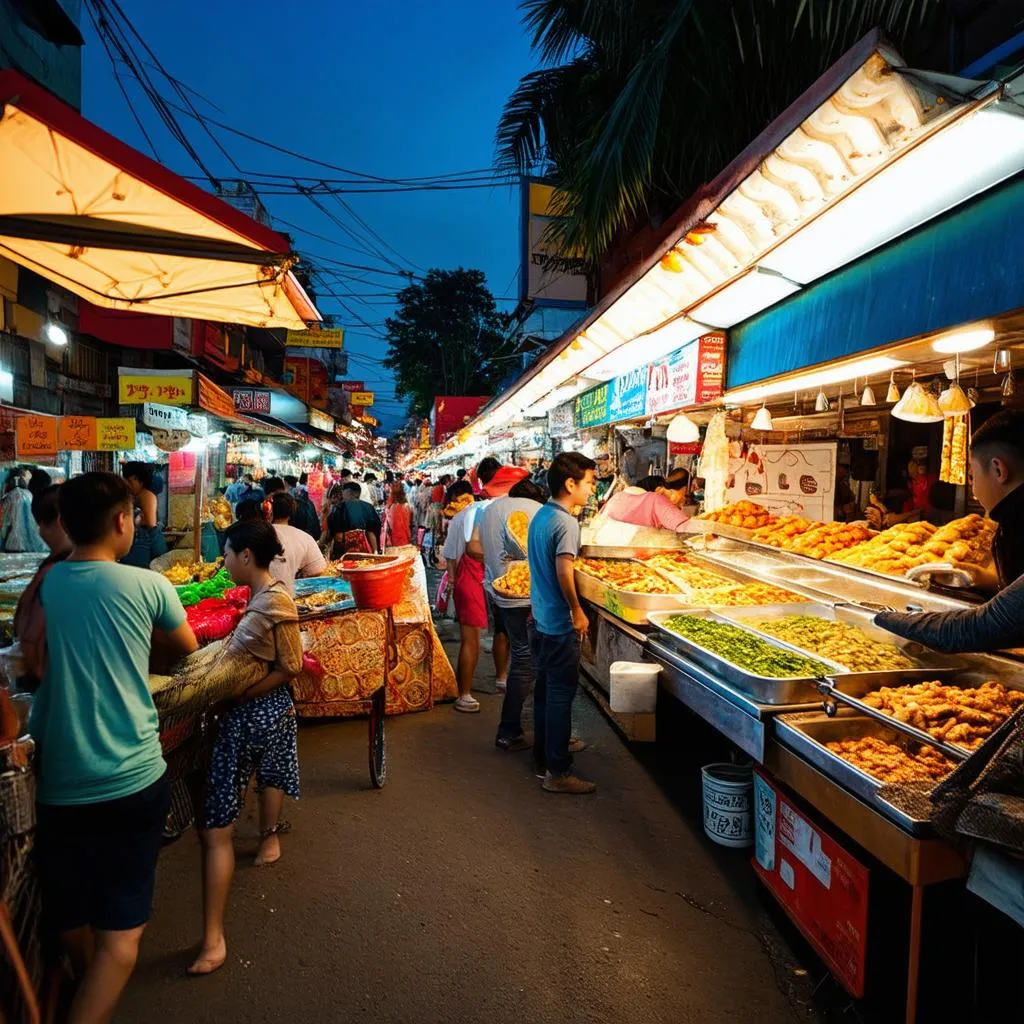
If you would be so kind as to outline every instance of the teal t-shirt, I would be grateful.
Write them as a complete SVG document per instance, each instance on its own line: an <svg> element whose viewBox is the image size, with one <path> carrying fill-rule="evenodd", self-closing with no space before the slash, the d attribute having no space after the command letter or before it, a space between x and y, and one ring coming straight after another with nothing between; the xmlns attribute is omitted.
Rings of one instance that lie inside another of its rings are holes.
<svg viewBox="0 0 1024 1024"><path fill-rule="evenodd" d="M158 716L147 684L153 627L172 632L187 620L173 586L160 573L109 562L64 562L54 565L42 583L41 596L46 617L47 667L33 705L29 725L37 744L37 801L57 805L97 803L135 794L158 780L166 769L158 734Z"/></svg>

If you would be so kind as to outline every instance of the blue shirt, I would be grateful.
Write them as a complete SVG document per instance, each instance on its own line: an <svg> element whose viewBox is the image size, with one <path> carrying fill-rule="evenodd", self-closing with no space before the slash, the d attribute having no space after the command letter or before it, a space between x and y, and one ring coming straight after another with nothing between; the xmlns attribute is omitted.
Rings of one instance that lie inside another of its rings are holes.
<svg viewBox="0 0 1024 1024"><path fill-rule="evenodd" d="M187 620L173 586L160 573L109 562L64 562L54 565L41 586L41 597L46 618L47 666L31 711L29 727L39 746L37 800L44 804L86 804L112 800L137 793L159 779L166 770L158 733L158 716L147 684L153 627L172 632Z"/></svg>
<svg viewBox="0 0 1024 1024"><path fill-rule="evenodd" d="M530 597L537 631L547 635L563 635L573 631L573 627L570 607L562 592L557 575L557 557L564 555L574 557L578 554L580 542L580 528L577 520L557 502L549 501L534 516L530 523L528 535L528 557L531 579Z"/></svg>

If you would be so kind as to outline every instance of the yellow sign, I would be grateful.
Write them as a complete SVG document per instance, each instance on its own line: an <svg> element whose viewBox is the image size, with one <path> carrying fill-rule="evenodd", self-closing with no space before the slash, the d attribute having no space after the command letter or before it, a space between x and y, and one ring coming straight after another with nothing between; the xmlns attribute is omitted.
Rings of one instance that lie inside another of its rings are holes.
<svg viewBox="0 0 1024 1024"><path fill-rule="evenodd" d="M379 420L369 413L365 413L358 418L367 426L375 428L379 426Z"/></svg>
<svg viewBox="0 0 1024 1024"><path fill-rule="evenodd" d="M586 306L588 294L587 268L579 248L564 252L557 252L549 237L548 230L553 221L558 219L561 204L555 189L545 183L523 179L528 216L522 219L522 249L527 261L522 270L522 297L533 299L540 305L547 303Z"/></svg>
<svg viewBox="0 0 1024 1024"><path fill-rule="evenodd" d="M136 428L134 418L99 418L95 419L96 427L96 451L113 451L134 449L136 445Z"/></svg>
<svg viewBox="0 0 1024 1024"><path fill-rule="evenodd" d="M303 331L288 330L286 336L286 347L318 348L339 350L343 348L343 344L345 332L342 328L313 328Z"/></svg>
<svg viewBox="0 0 1024 1024"><path fill-rule="evenodd" d="M370 391L352 392L350 396L350 401L353 406L362 407L373 406L375 398L375 393Z"/></svg>
<svg viewBox="0 0 1024 1024"><path fill-rule="evenodd" d="M41 415L23 415L16 420L15 431L16 454L18 458L51 457L57 455L57 419L51 416Z"/></svg>
<svg viewBox="0 0 1024 1024"><path fill-rule="evenodd" d="M191 405L193 400L193 375L189 372L181 374L168 375L160 374L120 374L118 380L118 401L123 405L151 402L174 406Z"/></svg>

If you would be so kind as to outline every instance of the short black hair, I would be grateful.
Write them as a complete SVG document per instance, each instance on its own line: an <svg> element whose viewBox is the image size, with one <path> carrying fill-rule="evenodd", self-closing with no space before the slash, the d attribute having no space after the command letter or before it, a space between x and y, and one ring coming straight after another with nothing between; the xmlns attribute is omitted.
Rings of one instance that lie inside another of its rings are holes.
<svg viewBox="0 0 1024 1024"><path fill-rule="evenodd" d="M348 469L342 469L339 475L343 479L352 477L352 472Z"/></svg>
<svg viewBox="0 0 1024 1024"><path fill-rule="evenodd" d="M689 483L689 474L684 470L673 473L659 485L668 490L685 490Z"/></svg>
<svg viewBox="0 0 1024 1024"><path fill-rule="evenodd" d="M467 471L463 468L460 468L456 473L456 477L461 480L466 474Z"/></svg>
<svg viewBox="0 0 1024 1024"><path fill-rule="evenodd" d="M577 481L583 480L587 471L596 470L596 463L591 459L578 452L562 452L553 459L547 475L548 484L551 495L556 498L565 491L566 482L571 479Z"/></svg>
<svg viewBox="0 0 1024 1024"><path fill-rule="evenodd" d="M238 555L246 550L251 551L256 565L261 568L268 568L275 557L283 555L284 551L273 526L261 520L247 520L234 523L226 533L225 543Z"/></svg>
<svg viewBox="0 0 1024 1024"><path fill-rule="evenodd" d="M115 516L122 511L131 514L132 496L125 479L112 473L102 472L90 472L71 479L60 487L58 499L59 512L66 532L75 545L84 545L96 543L104 539L112 528Z"/></svg>
<svg viewBox="0 0 1024 1024"><path fill-rule="evenodd" d="M291 495L284 491L274 492L271 498L272 517L275 521L284 519L289 520L295 514L296 508L296 501Z"/></svg>
<svg viewBox="0 0 1024 1024"><path fill-rule="evenodd" d="M275 493L285 490L285 485L283 480L274 476L268 476L262 482L262 488L266 496L270 496Z"/></svg>
<svg viewBox="0 0 1024 1024"><path fill-rule="evenodd" d="M301 472L298 479L298 484L303 485L308 485L308 472Z"/></svg>
<svg viewBox="0 0 1024 1024"><path fill-rule="evenodd" d="M994 414L983 423L974 433L971 440L971 453L977 454L984 450L998 453L1008 457L1017 466L1024 466L1024 409L1004 409Z"/></svg>
<svg viewBox="0 0 1024 1024"><path fill-rule="evenodd" d="M376 481L375 475L371 472L366 472L364 476L364 482L372 482Z"/></svg>
<svg viewBox="0 0 1024 1024"><path fill-rule="evenodd" d="M35 494L32 500L31 511L36 523L40 525L51 525L59 516L59 497L60 485L52 484Z"/></svg>
<svg viewBox="0 0 1024 1024"><path fill-rule="evenodd" d="M28 488L33 495L37 495L48 489L52 484L52 477L48 472L38 467L34 467L31 471Z"/></svg>
<svg viewBox="0 0 1024 1024"><path fill-rule="evenodd" d="M297 486L298 482L298 478L293 475L285 475L283 479L289 487L293 487Z"/></svg>
<svg viewBox="0 0 1024 1024"><path fill-rule="evenodd" d="M255 499L247 499L238 503L235 508L235 512L236 520L240 522L264 518L262 506L261 502Z"/></svg>
<svg viewBox="0 0 1024 1024"><path fill-rule="evenodd" d="M525 498L543 504L548 500L548 495L545 489L540 486L527 477L519 481L510 488L508 496L514 498Z"/></svg>
<svg viewBox="0 0 1024 1024"><path fill-rule="evenodd" d="M485 485L492 479L501 467L500 461L491 455L482 459L477 468L477 476L481 483Z"/></svg>
<svg viewBox="0 0 1024 1024"><path fill-rule="evenodd" d="M122 468L122 476L126 479L136 478L145 489L151 489L153 482L154 468L152 465L142 462L134 461L125 463Z"/></svg>
<svg viewBox="0 0 1024 1024"><path fill-rule="evenodd" d="M445 503L449 504L457 498L464 495L473 495L473 489L468 480L463 479L457 481L447 488L445 495Z"/></svg>
<svg viewBox="0 0 1024 1024"><path fill-rule="evenodd" d="M354 481L348 481L340 486L343 493L353 493L357 495L361 495L361 488L359 483Z"/></svg>
<svg viewBox="0 0 1024 1024"><path fill-rule="evenodd" d="M650 475L641 479L637 482L636 486L648 492L654 492L659 487L665 486L666 481L664 477L659 475Z"/></svg>

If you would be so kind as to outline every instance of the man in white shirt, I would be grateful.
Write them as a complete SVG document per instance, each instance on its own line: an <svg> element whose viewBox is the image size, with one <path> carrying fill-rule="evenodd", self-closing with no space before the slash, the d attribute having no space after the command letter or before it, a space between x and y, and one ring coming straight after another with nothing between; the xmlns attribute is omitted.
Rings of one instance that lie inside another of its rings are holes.
<svg viewBox="0 0 1024 1024"><path fill-rule="evenodd" d="M300 577L311 577L320 575L326 567L326 560L315 540L306 532L287 524L294 513L296 506L295 499L287 492L277 492L272 497L272 522L285 555L275 558L270 567L271 575L285 584L293 596L295 591L295 580Z"/></svg>

